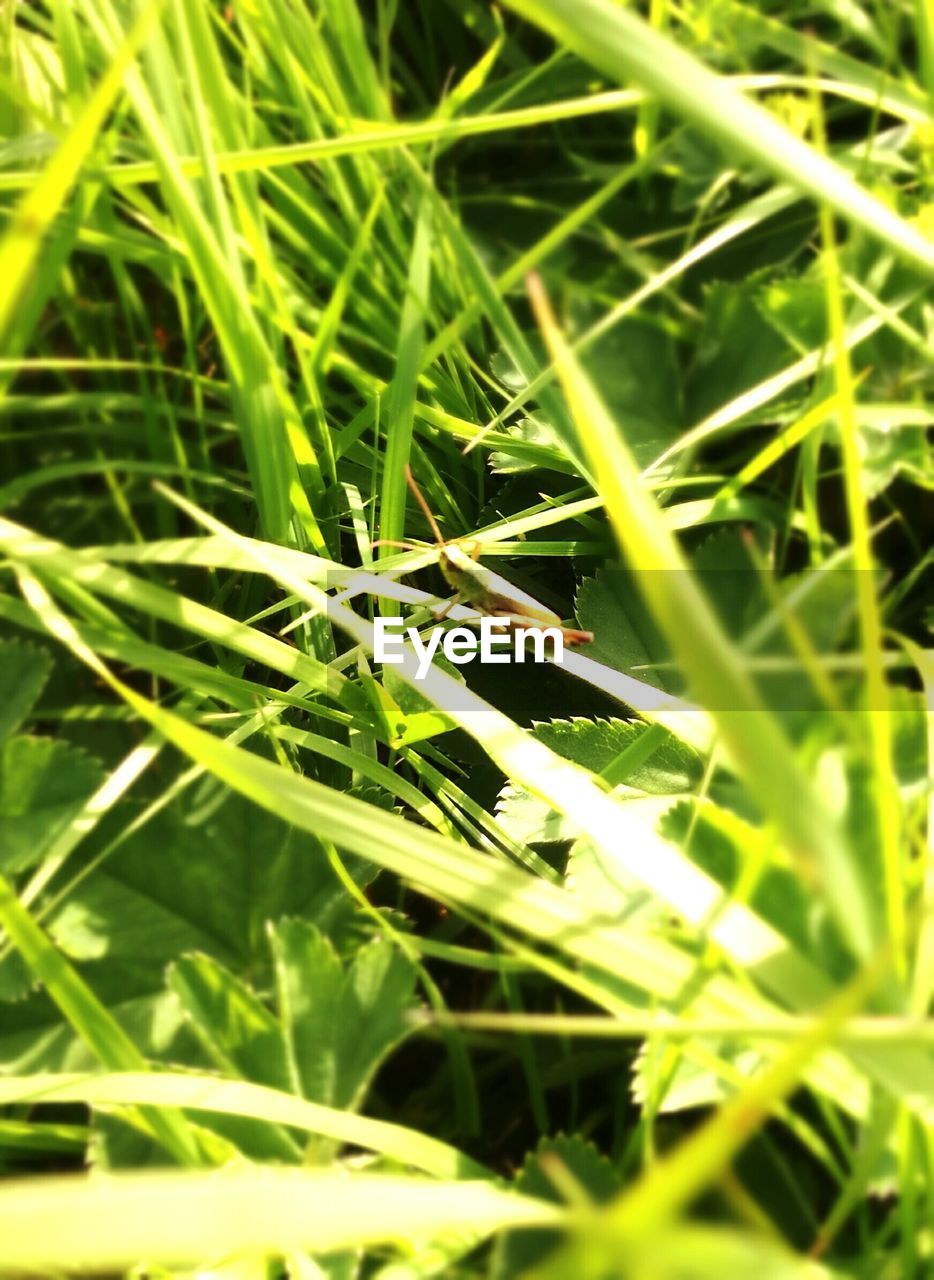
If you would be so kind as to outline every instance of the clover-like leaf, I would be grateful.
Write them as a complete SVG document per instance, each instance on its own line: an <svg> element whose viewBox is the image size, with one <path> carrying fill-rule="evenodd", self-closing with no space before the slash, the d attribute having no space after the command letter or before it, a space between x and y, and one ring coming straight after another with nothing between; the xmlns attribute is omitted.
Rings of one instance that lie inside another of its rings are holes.
<svg viewBox="0 0 934 1280"><path fill-rule="evenodd" d="M604 776L614 785L623 784L650 794L671 794L691 790L703 776L703 762L692 748L669 733L650 729L649 724L618 719L593 719L574 717L568 720L555 720L534 725L535 736L560 755Z"/></svg>
<svg viewBox="0 0 934 1280"><path fill-rule="evenodd" d="M576 602L576 611L581 627L594 633L594 640L588 648L588 656L668 692L680 692L676 673L670 669L671 652L629 575L619 569L602 571L581 583Z"/></svg>
<svg viewBox="0 0 934 1280"><path fill-rule="evenodd" d="M518 1192L553 1202L561 1202L557 1178L549 1177L549 1169L553 1169L576 1186L593 1204L602 1204L612 1199L622 1188L622 1179L610 1161L590 1142L578 1135L561 1135L543 1138L534 1152L528 1155L514 1185ZM503 1233L497 1238L489 1272L490 1280L508 1280L526 1273L543 1259L561 1241L560 1233L545 1229Z"/></svg>
<svg viewBox="0 0 934 1280"><path fill-rule="evenodd" d="M306 1098L344 1108L357 1108L378 1065L410 1031L405 1016L414 1003L415 969L411 961L389 939L376 939L359 948L348 963L342 963L330 941L318 929L305 921L286 919L271 928L271 942L275 958L277 1003L296 1085Z"/></svg>
<svg viewBox="0 0 934 1280"><path fill-rule="evenodd" d="M221 788L211 803L196 808L186 796L140 828L98 871L77 887L54 918L50 931L66 952L75 959L120 958L149 970L151 986L159 985L165 965L187 951L206 951L236 972L251 972L268 964L265 924L286 914L303 914L327 931L340 932L353 910L318 841L269 815L246 800ZM359 884L367 884L376 872L370 865L349 857L344 861Z"/></svg>
<svg viewBox="0 0 934 1280"><path fill-rule="evenodd" d="M101 781L104 774L98 762L81 750L65 742L47 738L18 735L7 740L0 750L0 870L7 874L15 874L38 863L55 840L79 812Z"/></svg>
<svg viewBox="0 0 934 1280"><path fill-rule="evenodd" d="M46 651L18 641L5 641L0 644L0 743L16 730L35 703L45 684L51 669L51 659Z"/></svg>

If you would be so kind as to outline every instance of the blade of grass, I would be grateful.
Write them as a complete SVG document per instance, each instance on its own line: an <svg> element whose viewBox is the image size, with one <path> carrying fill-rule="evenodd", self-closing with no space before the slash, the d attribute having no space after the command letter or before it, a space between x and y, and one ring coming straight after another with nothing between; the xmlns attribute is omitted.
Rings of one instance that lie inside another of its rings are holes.
<svg viewBox="0 0 934 1280"><path fill-rule="evenodd" d="M453 1147L407 1127L318 1104L262 1085L240 1080L226 1080L212 1075L173 1071L147 1072L120 1071L102 1075L38 1073L29 1076L0 1078L0 1099L4 1105L15 1103L41 1104L79 1102L95 1108L120 1107L129 1105L202 1111L249 1118L324 1136L338 1142L371 1150L440 1178L491 1178L488 1170Z"/></svg>
<svg viewBox="0 0 934 1280"><path fill-rule="evenodd" d="M422 1240L462 1229L486 1234L504 1228L561 1225L568 1215L560 1206L505 1190L483 1181L429 1181L424 1178L276 1168L241 1167L210 1174L135 1173L89 1178L82 1176L7 1181L0 1190L0 1225L5 1267L32 1270L82 1268L119 1271L141 1264L195 1264L242 1254L278 1256L291 1251L325 1252L364 1245Z"/></svg>
<svg viewBox="0 0 934 1280"><path fill-rule="evenodd" d="M160 12L162 0L151 0L141 12L124 42L118 47L108 68L38 181L31 178L30 189L16 210L0 244L0 339L5 340L8 326L42 248L44 235L63 206L93 146L103 123L122 89L125 76Z"/></svg>
<svg viewBox="0 0 934 1280"><path fill-rule="evenodd" d="M404 535L406 496L404 469L410 457L418 374L424 340L424 326L428 303L431 258L430 253L431 203L424 195L420 201L412 247L406 293L402 308L394 372L387 399L387 427L380 510L379 537L386 540L400 541ZM391 551L385 545L381 550L381 558Z"/></svg>
<svg viewBox="0 0 934 1280"><path fill-rule="evenodd" d="M770 713L765 710L739 658L691 574L676 541L644 486L640 472L615 423L560 333L540 281L533 275L528 282L534 306L615 533L648 603L669 640L696 698L715 716L727 751L747 786L811 876L816 875L843 934L858 958L870 955L878 938L879 924L836 821L823 804Z"/></svg>
<svg viewBox="0 0 934 1280"><path fill-rule="evenodd" d="M38 983L42 983L74 1030L104 1066L116 1071L144 1072L148 1065L133 1042L60 951L56 948L22 905L5 877L0 876L0 923ZM140 1120L173 1158L183 1165L198 1165L201 1161L197 1142L184 1117L175 1111L143 1107L140 1111Z"/></svg>
<svg viewBox="0 0 934 1280"><path fill-rule="evenodd" d="M616 90L610 92L475 117L465 116L450 120L440 117L427 121L381 126L372 121L354 121L352 130L339 136L314 141L245 149L240 152L217 154L218 172L225 175L299 165L416 145L431 145L520 128L530 128L563 120L630 109L645 99L638 90ZM160 169L157 160L104 165L95 175L118 187L141 185L160 181ZM31 189L36 176L28 170L0 173L0 191ZM201 178L204 172L202 160L194 155L177 158L180 174L187 178Z"/></svg>
<svg viewBox="0 0 934 1280"><path fill-rule="evenodd" d="M892 756L892 731L881 624L877 600L867 495L863 491L863 460L855 409L856 387L846 337L846 318L832 209L821 203L819 217L823 246L824 290L838 402L837 412L843 460L843 480L852 545L861 643L866 675L865 712L873 771L872 786L883 873L885 917L894 950L896 972L903 979L907 973L904 873L900 844L900 803ZM812 99L818 152L826 154L827 146L821 103Z"/></svg>

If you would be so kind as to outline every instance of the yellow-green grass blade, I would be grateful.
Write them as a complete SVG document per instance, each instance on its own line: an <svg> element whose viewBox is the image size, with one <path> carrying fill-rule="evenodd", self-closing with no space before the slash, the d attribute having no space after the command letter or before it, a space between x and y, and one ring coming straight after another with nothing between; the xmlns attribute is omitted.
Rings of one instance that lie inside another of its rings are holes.
<svg viewBox="0 0 934 1280"><path fill-rule="evenodd" d="M29 190L14 213L0 245L0 337L5 337L12 316L41 251L45 234L64 204L123 85L124 78L160 11L162 0L151 0L141 12L128 36L115 51L113 59L68 133L61 141L53 158L37 181L32 175Z"/></svg>
<svg viewBox="0 0 934 1280"><path fill-rule="evenodd" d="M612 1040L649 1038L653 1040L681 1042L693 1039L718 1038L786 1041L800 1037L810 1030L813 1019L798 1015L777 1014L768 1020L740 1020L678 1017L650 1012L613 1015L457 1012L438 1015L431 1011L420 1011L412 1016L416 1025L449 1024L469 1030L575 1037ZM903 1046L934 1047L934 1020L919 1017L857 1016L847 1018L834 1033L834 1044L887 1046L896 1054Z"/></svg>
<svg viewBox="0 0 934 1280"><path fill-rule="evenodd" d="M694 974L695 962L689 954L663 940L607 923L598 904L534 878L450 840L218 739L132 690L115 678L82 641L35 580L24 574L31 602L53 635L90 666L148 722L187 755L225 783L288 822L393 871L417 887L542 942L613 977L622 974L658 1002L677 1001ZM787 1003L806 1008L828 987L822 975L782 942L747 909L733 903L720 912L722 946L737 957L744 968ZM909 1053L873 1055L867 1047L859 1053L860 1064L923 1116L931 1110L924 1063ZM768 1017L775 1006L724 974L713 974L693 999L696 1015ZM868 1101L862 1084L843 1060L834 1055L816 1065L811 1083L857 1116L863 1113ZM473 726L488 748L503 750L493 727L483 721ZM647 828L639 832L655 856L672 851ZM586 806L603 793L591 785L587 801L581 800L575 814L587 826ZM677 880L657 889L663 898L684 896ZM683 859L676 874L685 879L697 870ZM609 1009L621 1007L615 986L606 996ZM546 778L541 789L531 777L528 785L554 800ZM589 982L591 998L601 999L598 981ZM502 716L509 734L530 742ZM351 613L348 628L368 625ZM695 895L687 900L692 910L704 905ZM644 878L653 868L635 863ZM614 830L619 831L620 818L614 816Z"/></svg>
<svg viewBox="0 0 934 1280"><path fill-rule="evenodd" d="M407 489L404 470L410 458L419 369L424 341L425 320L428 306L431 265L431 202L423 195L419 203L412 244L406 290L401 312L394 372L386 401L387 423L381 490L379 533L381 539L399 542L404 534ZM381 549L381 557L390 551L384 545Z"/></svg>
<svg viewBox="0 0 934 1280"><path fill-rule="evenodd" d="M216 158L219 172L225 175L289 167L417 145L429 145L520 128L529 128L564 120L630 109L644 99L643 93L632 90L615 90L607 93L591 95L504 112L447 120L442 117L412 123L384 125L368 120L351 121L351 129L336 137L246 149L232 153L218 153ZM115 186L134 186L160 181L159 162L149 160L105 165L99 175ZM34 172L12 171L0 174L0 191L29 189L35 181ZM179 173L187 178L200 178L204 175L203 161L197 156L178 157Z"/></svg>
<svg viewBox="0 0 934 1280"><path fill-rule="evenodd" d="M119 1071L144 1072L148 1065L134 1043L60 951L54 946L20 901L6 878L0 875L0 923L37 982L42 983L69 1023L103 1066ZM178 1162L189 1165L201 1163L196 1140L183 1116L173 1111L144 1107L139 1114L145 1126Z"/></svg>
<svg viewBox="0 0 934 1280"><path fill-rule="evenodd" d="M861 646L866 677L863 718L870 745L868 754L872 767L871 789L883 877L884 915L894 948L896 970L903 979L907 974L905 888L905 867L901 850L901 804L892 756L893 734L888 686L885 672L880 611L876 596L875 563L872 547L868 494L864 492L862 449L855 409L856 386L846 339L845 307L833 216L827 204L819 209L824 261L824 289L838 403L837 418L840 432L844 489L850 530ZM818 107L815 113L821 152L826 150L822 113Z"/></svg>
<svg viewBox="0 0 934 1280"><path fill-rule="evenodd" d="M27 1103L31 1105L81 1102L93 1108L141 1106L208 1112L252 1119L323 1136L338 1142L367 1149L440 1178L485 1178L493 1176L483 1166L449 1145L408 1127L329 1107L259 1084L191 1072L164 1071L154 1072L117 1071L99 1075L38 1072L30 1076L0 1077L0 1104Z"/></svg>
<svg viewBox="0 0 934 1280"><path fill-rule="evenodd" d="M692 695L714 716L733 765L804 868L819 878L826 899L855 955L865 959L879 938L880 922L834 816L829 812L794 755L777 722L763 705L737 653L689 571L680 548L643 483L637 466L619 430L558 329L540 282L530 277L534 305L609 516L620 545L634 569L635 577L686 675Z"/></svg>
<svg viewBox="0 0 934 1280"><path fill-rule="evenodd" d="M369 1245L413 1242L463 1229L485 1234L505 1228L561 1225L568 1216L560 1206L507 1191L487 1181L431 1181L424 1178L248 1166L203 1174L143 1173L30 1179L6 1182L0 1190L0 1234L3 1240L2 1268L9 1270L86 1268L119 1272L141 1263L170 1265L208 1263L238 1255L278 1255L298 1250L316 1253Z"/></svg>

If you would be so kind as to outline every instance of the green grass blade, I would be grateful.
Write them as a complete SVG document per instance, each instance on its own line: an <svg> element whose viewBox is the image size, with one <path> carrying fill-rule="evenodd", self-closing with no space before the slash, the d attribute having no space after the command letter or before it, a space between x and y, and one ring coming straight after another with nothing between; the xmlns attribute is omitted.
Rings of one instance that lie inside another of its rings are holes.
<svg viewBox="0 0 934 1280"><path fill-rule="evenodd" d="M82 1268L121 1271L139 1264L194 1264L246 1253L254 1257L299 1251L324 1252L367 1245L422 1240L462 1229L487 1234L498 1229L562 1224L567 1216L559 1206L506 1191L484 1181L433 1182L413 1177L248 1167L209 1174L142 1173L90 1178L80 1176L6 1182L0 1191L0 1225L4 1267L22 1270Z"/></svg>
<svg viewBox="0 0 934 1280"><path fill-rule="evenodd" d="M879 922L838 826L794 756L774 717L765 709L734 648L688 570L683 554L644 485L638 468L620 432L559 331L539 280L530 278L533 301L574 418L621 548L634 568L635 577L688 678L692 693L716 719L726 748L738 772L793 851L822 883L824 894L856 956L863 958L871 954L878 937Z"/></svg>
<svg viewBox="0 0 934 1280"><path fill-rule="evenodd" d="M0 1100L5 1106L14 1103L83 1103L95 1108L141 1106L200 1111L250 1118L328 1137L335 1141L368 1149L440 1178L490 1178L489 1171L454 1148L404 1126L325 1106L264 1086L241 1080L225 1080L213 1075L167 1071L149 1072L120 1071L102 1075L38 1073L29 1076L0 1078Z"/></svg>

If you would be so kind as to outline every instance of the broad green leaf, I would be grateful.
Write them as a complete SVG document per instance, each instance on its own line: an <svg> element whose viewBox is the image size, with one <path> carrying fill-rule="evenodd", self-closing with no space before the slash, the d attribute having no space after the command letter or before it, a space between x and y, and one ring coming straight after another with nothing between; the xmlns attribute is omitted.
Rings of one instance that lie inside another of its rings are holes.
<svg viewBox="0 0 934 1280"><path fill-rule="evenodd" d="M385 1056L408 1034L407 1013L413 1006L415 971L412 963L389 939L376 939L359 948L348 962L342 963L329 940L315 927L299 920L283 920L271 930L271 943L275 957L277 1004L295 1081L301 1094L310 1100L349 1109L359 1106L371 1077Z"/></svg>
<svg viewBox="0 0 934 1280"><path fill-rule="evenodd" d="M761 1048L752 1044L744 1044L739 1037L733 1039L698 1039L703 1054L728 1065L718 1071L700 1059L680 1054L673 1059L670 1046L663 1042L648 1041L643 1044L633 1066L632 1092L635 1102L661 1114L714 1106L727 1100L734 1092L736 1080L751 1077L763 1068L765 1061Z"/></svg>
<svg viewBox="0 0 934 1280"><path fill-rule="evenodd" d="M694 552L691 562L692 571L698 578L708 599L715 609L724 628L731 637L739 638L758 620L766 607L765 591L749 550L741 536L733 526L717 530L703 539Z"/></svg>
<svg viewBox="0 0 934 1280"><path fill-rule="evenodd" d="M813 272L799 277L784 277L763 283L751 290L751 295L761 315L795 350L800 357L827 342L827 316L823 282Z"/></svg>
<svg viewBox="0 0 934 1280"><path fill-rule="evenodd" d="M500 791L496 805L496 817L503 830L514 840L529 845L556 844L575 839L581 833L572 816L558 813L542 799L531 794L524 788L507 783Z"/></svg>
<svg viewBox="0 0 934 1280"><path fill-rule="evenodd" d="M17 729L38 698L51 670L51 658L45 649L37 648L18 641L4 640L0 645L0 744Z"/></svg>
<svg viewBox="0 0 934 1280"><path fill-rule="evenodd" d="M15 951L11 951L0 960L0 1001L8 1002L21 1000L27 995L33 984L28 968L19 953Z"/></svg>
<svg viewBox="0 0 934 1280"><path fill-rule="evenodd" d="M104 777L98 762L79 749L63 741L19 735L7 740L0 748L0 870L12 876L40 862L50 846L78 813Z"/></svg>
<svg viewBox="0 0 934 1280"><path fill-rule="evenodd" d="M534 725L534 734L560 755L577 763L602 776L613 785L621 784L651 794L679 793L693 789L703 776L704 765L697 753L664 730L657 730L642 722L576 717L570 720L555 720Z"/></svg>
<svg viewBox="0 0 934 1280"><path fill-rule="evenodd" d="M676 364L674 344L669 334L659 327L639 319L631 319L615 327L589 347L583 362L589 374L600 387L636 458L643 465L650 463L677 437L683 423L684 412L681 402L680 372ZM571 306L569 316L571 341L578 329L586 329L596 318L589 307Z"/></svg>
<svg viewBox="0 0 934 1280"><path fill-rule="evenodd" d="M699 421L780 371L787 363L788 343L763 316L758 303L767 285L754 279L737 283L716 283L708 287L704 300L702 327L697 337L686 385L687 413L690 420ZM813 345L822 346L822 339Z"/></svg>
<svg viewBox="0 0 934 1280"><path fill-rule="evenodd" d="M652 795L681 794L695 789L703 775L703 761L692 749L658 726L615 719L599 720L578 717L573 719L535 724L533 734L558 754L583 766L615 786L619 785ZM541 799L514 785L508 784L501 792L497 805L497 817L513 838L530 843L551 843L575 839L580 835L580 827L572 817L557 814ZM625 877L631 893L636 891L637 883L632 877Z"/></svg>
<svg viewBox="0 0 934 1280"><path fill-rule="evenodd" d="M147 972L144 980L155 986L164 965L188 949L206 951L239 974L267 969L266 923L287 914L300 914L339 938L350 920L346 893L335 876L319 842L310 834L296 829L213 783L213 794L205 793L201 805L186 795L147 822L71 893L53 918L52 933L62 948L77 959L120 958ZM374 869L354 858L347 863L358 884L365 885L374 876Z"/></svg>
<svg viewBox="0 0 934 1280"><path fill-rule="evenodd" d="M286 1051L281 1028L274 1016L246 985L210 957L202 955L186 955L170 966L167 983L178 999L204 1051L214 1065L228 1073L281 1090L288 1090L290 1082Z"/></svg>
<svg viewBox="0 0 934 1280"><path fill-rule="evenodd" d="M595 1205L604 1204L619 1192L623 1184L619 1173L591 1142L576 1134L542 1139L534 1152L528 1155L515 1180L516 1189L522 1193L551 1203L562 1203L561 1189L566 1180L578 1196ZM505 1233L497 1238L489 1272L490 1280L507 1280L526 1274L546 1257L560 1240L559 1232L545 1230Z"/></svg>
<svg viewBox="0 0 934 1280"><path fill-rule="evenodd" d="M604 570L583 581L577 594L576 609L581 626L594 633L594 641L587 654L605 664L667 692L678 692L680 683L677 673L671 669L671 652L636 587L622 570Z"/></svg>
<svg viewBox="0 0 934 1280"><path fill-rule="evenodd" d="M556 429L537 416L523 418L515 424L508 425L503 432L488 436L489 443L500 445L490 453L490 465L495 474L512 475L551 466L564 466L559 434Z"/></svg>
<svg viewBox="0 0 934 1280"><path fill-rule="evenodd" d="M927 429L909 422L899 422L899 415L896 411L886 416L889 421L879 420L861 427L863 485L869 497L877 498L900 476L926 491L934 490L934 467Z"/></svg>

